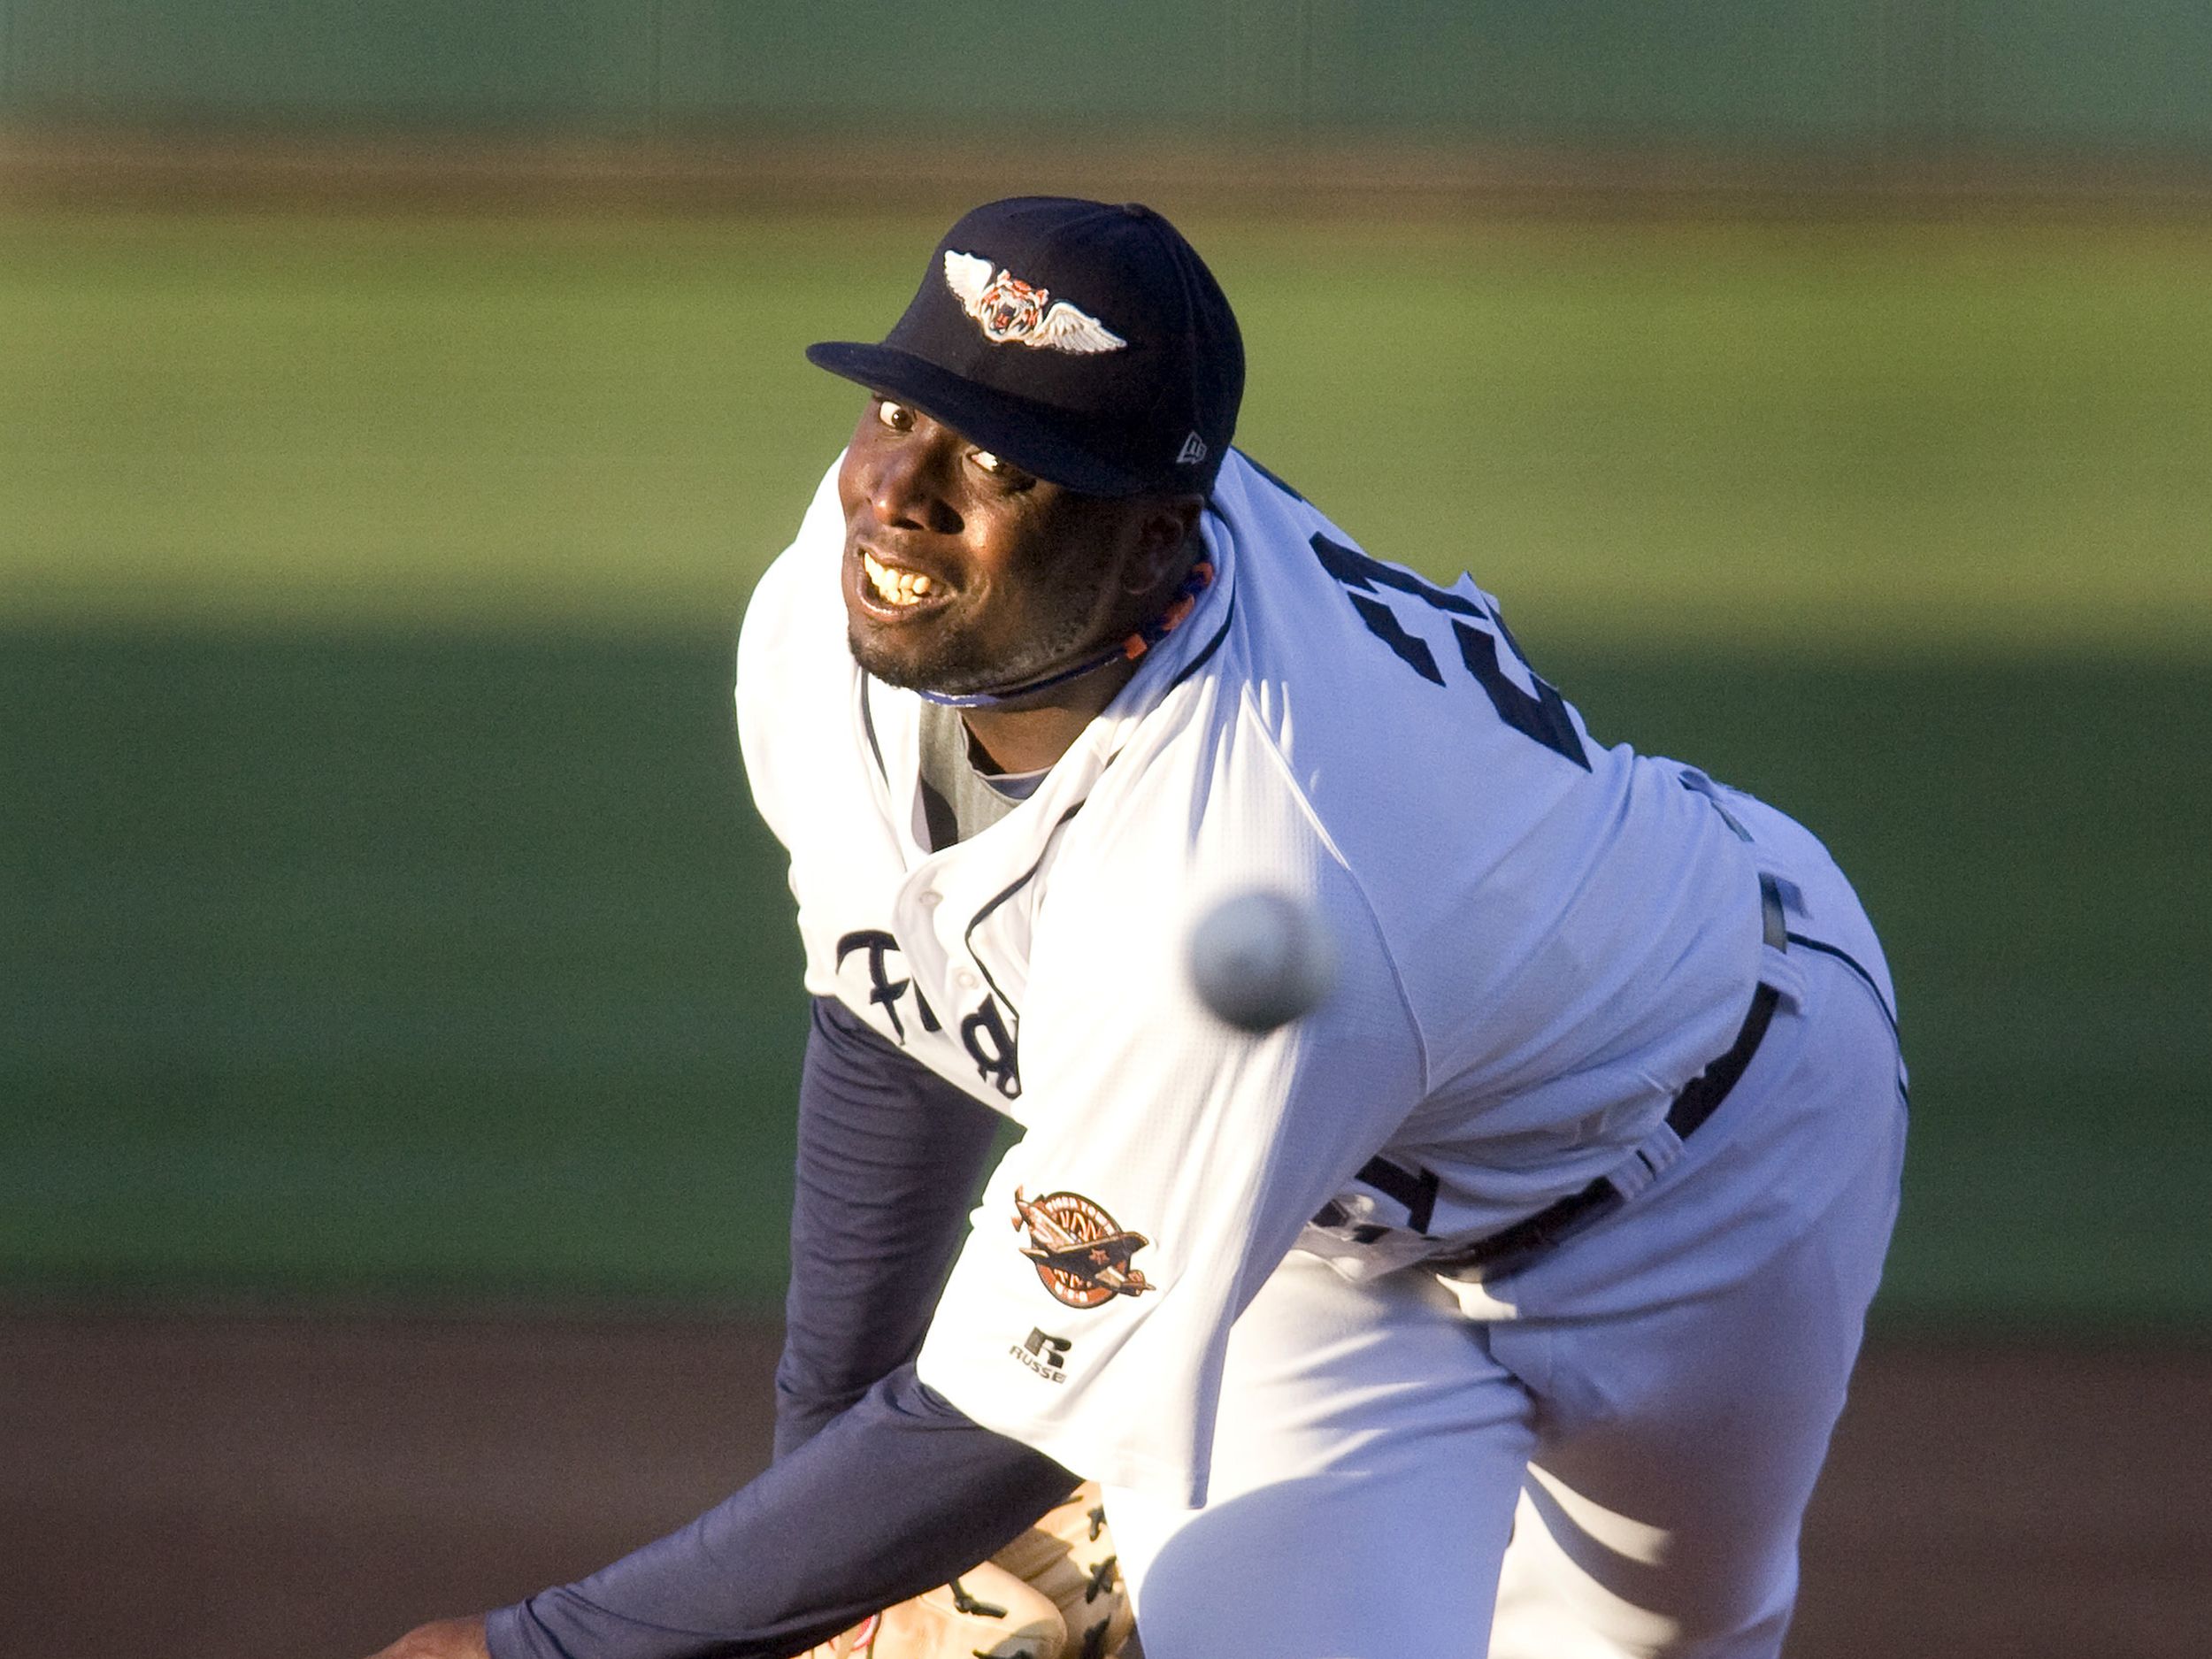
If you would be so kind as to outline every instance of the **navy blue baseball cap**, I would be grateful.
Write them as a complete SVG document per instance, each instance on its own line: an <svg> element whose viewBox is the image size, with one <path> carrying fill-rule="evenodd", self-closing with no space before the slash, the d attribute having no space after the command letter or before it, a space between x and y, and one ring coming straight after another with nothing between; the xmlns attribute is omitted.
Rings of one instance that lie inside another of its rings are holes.
<svg viewBox="0 0 2212 1659"><path fill-rule="evenodd" d="M1240 333L1225 296L1196 251L1164 218L1141 205L1036 196L996 201L967 212L940 242L912 303L879 345L835 341L810 345L806 355L814 365L916 408L1038 477L1082 493L1114 496L1208 489L1233 439L1245 373Z"/></svg>

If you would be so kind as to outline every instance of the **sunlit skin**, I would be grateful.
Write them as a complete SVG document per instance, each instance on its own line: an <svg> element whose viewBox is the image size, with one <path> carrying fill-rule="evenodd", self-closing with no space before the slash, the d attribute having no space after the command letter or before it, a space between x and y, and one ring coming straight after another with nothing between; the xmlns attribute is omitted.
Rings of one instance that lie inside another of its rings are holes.
<svg viewBox="0 0 2212 1659"><path fill-rule="evenodd" d="M481 1615L466 1617L440 1620L419 1627L373 1655L370 1659L491 1659L485 1640L485 1619Z"/></svg>
<svg viewBox="0 0 2212 1659"><path fill-rule="evenodd" d="M1108 498L1084 495L1033 476L913 407L878 396L864 409L838 475L847 531L842 583L852 654L871 674L895 685L958 695L1033 680L1136 631L1165 608L1200 549L1194 528L1203 503L1196 495ZM1010 704L964 710L972 738L1002 770L1020 772L1051 765L1135 672L1134 662L1119 662ZM879 580L901 589L900 598L883 594Z"/></svg>

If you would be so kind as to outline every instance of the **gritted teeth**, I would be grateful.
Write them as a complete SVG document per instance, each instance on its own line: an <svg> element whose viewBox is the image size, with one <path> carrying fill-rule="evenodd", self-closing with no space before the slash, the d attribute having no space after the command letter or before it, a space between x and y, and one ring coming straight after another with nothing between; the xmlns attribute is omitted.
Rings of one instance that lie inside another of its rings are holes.
<svg viewBox="0 0 2212 1659"><path fill-rule="evenodd" d="M893 569L883 564L866 549L862 549L862 562L864 573L877 595L887 603L897 605L912 605L930 594L935 586L926 574Z"/></svg>

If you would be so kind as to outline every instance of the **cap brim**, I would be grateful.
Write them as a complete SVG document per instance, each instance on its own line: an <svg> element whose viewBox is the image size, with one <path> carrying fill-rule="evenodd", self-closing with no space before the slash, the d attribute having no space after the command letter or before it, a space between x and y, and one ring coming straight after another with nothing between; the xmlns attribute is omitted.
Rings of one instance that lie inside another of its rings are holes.
<svg viewBox="0 0 2212 1659"><path fill-rule="evenodd" d="M892 395L1041 479L1084 494L1122 496L1144 493L1143 479L1093 454L1060 427L1067 417L1045 405L968 380L913 354L888 345L830 341L808 346L805 355L813 365L878 393Z"/></svg>

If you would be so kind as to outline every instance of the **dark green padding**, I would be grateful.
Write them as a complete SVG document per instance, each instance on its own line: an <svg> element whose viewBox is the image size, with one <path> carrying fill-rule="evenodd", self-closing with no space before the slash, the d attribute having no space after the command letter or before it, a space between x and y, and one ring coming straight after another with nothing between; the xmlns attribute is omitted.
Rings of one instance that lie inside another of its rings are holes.
<svg viewBox="0 0 2212 1659"><path fill-rule="evenodd" d="M0 740L12 786L0 803L0 1279L18 1288L652 1298L772 1305L780 1287L791 1085L803 1021L794 932L777 855L745 801L727 708L727 640L327 634L257 637L16 629L0 635ZM1599 733L1695 758L1817 825L1855 874L1891 946L1915 1078L1916 1141L1885 1313L1898 1321L2212 1325L2212 1251L2197 1199L2212 1179L2212 1026L2204 1015L2212 905L2201 826L2212 818L2212 670L2040 664L1874 668L1603 659L1528 641Z"/></svg>

